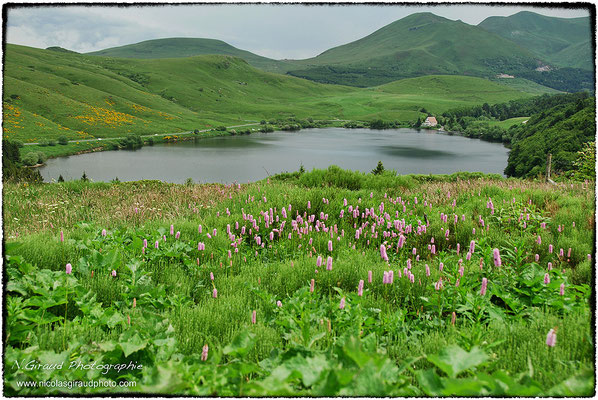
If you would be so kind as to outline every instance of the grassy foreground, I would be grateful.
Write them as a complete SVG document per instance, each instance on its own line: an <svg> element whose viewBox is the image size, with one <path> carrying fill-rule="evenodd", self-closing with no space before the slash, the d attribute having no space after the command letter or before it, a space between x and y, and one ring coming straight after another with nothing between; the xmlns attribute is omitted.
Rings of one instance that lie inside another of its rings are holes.
<svg viewBox="0 0 598 400"><path fill-rule="evenodd" d="M534 182L472 174L444 176L397 176L389 172L376 176L332 168L284 175L249 185L178 185L149 181L118 183L5 184L4 189L4 232L6 240L6 333L4 389L7 395L140 392L214 396L505 396L588 396L594 393L594 352L590 308L595 223L593 183L562 184L556 187ZM88 382L88 387L32 387L30 381Z"/></svg>

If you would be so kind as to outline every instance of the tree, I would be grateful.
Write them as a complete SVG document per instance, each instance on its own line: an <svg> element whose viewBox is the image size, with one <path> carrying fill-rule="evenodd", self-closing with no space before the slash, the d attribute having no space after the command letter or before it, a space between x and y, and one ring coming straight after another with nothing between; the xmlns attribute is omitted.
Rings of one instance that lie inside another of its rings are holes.
<svg viewBox="0 0 598 400"><path fill-rule="evenodd" d="M378 161L377 167L370 172L375 175L379 175L383 173L385 169L383 165L382 161Z"/></svg>
<svg viewBox="0 0 598 400"><path fill-rule="evenodd" d="M5 161L10 161L16 163L20 163L21 161L20 152L18 143L11 141L5 140L2 147L3 159L3 165Z"/></svg>
<svg viewBox="0 0 598 400"><path fill-rule="evenodd" d="M22 159L23 163L28 166L32 166L37 164L39 158L37 153L33 152L34 153L29 153L25 155Z"/></svg>
<svg viewBox="0 0 598 400"><path fill-rule="evenodd" d="M84 171L82 176L81 179L82 182L88 182L89 180L89 178L87 176L85 171Z"/></svg>
<svg viewBox="0 0 598 400"><path fill-rule="evenodd" d="M68 144L68 140L66 136L60 136L57 140L60 145L66 145Z"/></svg>
<svg viewBox="0 0 598 400"><path fill-rule="evenodd" d="M573 176L575 180L595 180L596 151L596 142L586 142L582 150L577 153L577 159L573 163L574 168L575 168Z"/></svg>
<svg viewBox="0 0 598 400"><path fill-rule="evenodd" d="M421 127L422 121L421 122L421 118L418 117L418 119L417 120L413 126L414 128L418 128Z"/></svg>
<svg viewBox="0 0 598 400"><path fill-rule="evenodd" d="M57 182L62 183L60 182L64 182L64 179L62 175L60 174L58 178Z"/></svg>

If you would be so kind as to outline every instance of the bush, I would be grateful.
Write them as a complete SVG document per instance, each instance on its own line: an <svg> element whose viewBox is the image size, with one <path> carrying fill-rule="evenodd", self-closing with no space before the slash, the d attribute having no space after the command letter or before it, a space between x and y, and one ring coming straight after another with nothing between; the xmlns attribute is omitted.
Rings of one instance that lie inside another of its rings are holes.
<svg viewBox="0 0 598 400"><path fill-rule="evenodd" d="M58 139L58 143L61 145L66 145L68 144L68 140L66 136L60 136Z"/></svg>
<svg viewBox="0 0 598 400"><path fill-rule="evenodd" d="M49 145L49 141L46 139L42 139L38 142L40 146L44 146L44 147Z"/></svg>
<svg viewBox="0 0 598 400"><path fill-rule="evenodd" d="M44 163L47 159L47 157L45 153L42 152L38 152L36 153L38 158L38 163Z"/></svg>
<svg viewBox="0 0 598 400"><path fill-rule="evenodd" d="M36 165L38 162L39 157L38 157L37 153L29 153L22 157L22 161L25 165L30 166Z"/></svg>
<svg viewBox="0 0 598 400"><path fill-rule="evenodd" d="M130 135L125 138L119 140L120 147L130 150L141 148L143 145L143 141L140 135Z"/></svg>
<svg viewBox="0 0 598 400"><path fill-rule="evenodd" d="M56 146L56 141L52 140L49 140L48 143L49 146Z"/></svg>

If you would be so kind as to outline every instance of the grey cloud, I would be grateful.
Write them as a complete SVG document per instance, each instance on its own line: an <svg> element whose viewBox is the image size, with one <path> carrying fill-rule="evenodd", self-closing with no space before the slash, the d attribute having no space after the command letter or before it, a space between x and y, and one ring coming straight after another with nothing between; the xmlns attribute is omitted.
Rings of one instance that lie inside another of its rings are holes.
<svg viewBox="0 0 598 400"><path fill-rule="evenodd" d="M21 8L9 9L7 23L7 42L43 48L56 45L80 52L87 52L152 39L170 37L199 37L219 39L227 42L234 46L273 58L305 58L312 57L327 49L359 39L396 20L416 12L429 11L450 19L460 19L467 23L477 24L490 15L510 15L522 10L530 10L547 15L568 17L588 15L581 10L550 9L530 7L512 7L460 5L456 6L392 5L377 6L367 5L236 5L182 5L135 7L77 6Z"/></svg>

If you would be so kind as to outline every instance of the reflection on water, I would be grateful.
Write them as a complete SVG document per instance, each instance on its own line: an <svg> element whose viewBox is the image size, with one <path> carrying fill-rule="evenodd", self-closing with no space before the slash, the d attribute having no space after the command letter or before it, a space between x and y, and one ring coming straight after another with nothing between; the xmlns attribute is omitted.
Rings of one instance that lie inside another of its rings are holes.
<svg viewBox="0 0 598 400"><path fill-rule="evenodd" d="M109 181L117 177L123 181L146 179L157 179L169 182L181 183L190 177L196 182L220 182L225 183L255 181L276 173L287 171L297 171L302 164L307 170L314 168L325 168L333 164L342 168L367 172L375 168L378 161L382 161L386 169L395 170L402 174L452 173L459 171L476 171L502 174L507 162L507 149L500 144L424 131L405 129L379 131L363 129L324 128L303 130L298 132L279 132L221 137L150 146L134 151L116 151L92 153L49 160L46 166L40 170L45 180L57 179L60 174L66 179L79 179L84 171L93 181Z"/></svg>

